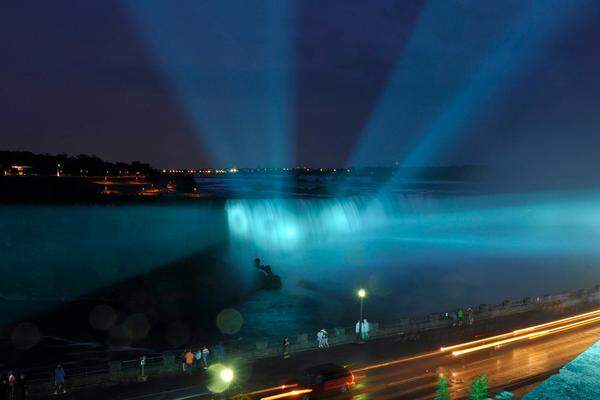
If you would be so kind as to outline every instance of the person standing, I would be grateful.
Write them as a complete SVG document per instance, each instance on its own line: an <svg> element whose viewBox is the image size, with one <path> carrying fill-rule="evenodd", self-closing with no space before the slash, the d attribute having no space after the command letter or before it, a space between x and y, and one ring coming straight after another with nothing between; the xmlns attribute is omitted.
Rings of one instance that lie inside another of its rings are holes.
<svg viewBox="0 0 600 400"><path fill-rule="evenodd" d="M16 396L17 382L15 374L11 371L8 375L7 381L8 387L8 399L11 400L16 400Z"/></svg>
<svg viewBox="0 0 600 400"><path fill-rule="evenodd" d="M368 319L364 319L362 325L362 340L365 341L368 339L369 334L370 330L370 326L367 320Z"/></svg>
<svg viewBox="0 0 600 400"><path fill-rule="evenodd" d="M286 359L290 357L289 349L290 345L290 342L288 337L286 336L283 341L283 346L282 344L283 350L283 358Z"/></svg>
<svg viewBox="0 0 600 400"><path fill-rule="evenodd" d="M181 360L182 366L182 372L185 373L186 371L186 350L184 350L181 354L179 358Z"/></svg>
<svg viewBox="0 0 600 400"><path fill-rule="evenodd" d="M55 370L55 390L54 394L56 395L61 394L65 394L66 392L64 385L65 385L65 372L61 364L58 364Z"/></svg>
<svg viewBox="0 0 600 400"><path fill-rule="evenodd" d="M203 346L202 353L202 360L204 367L204 369L208 369L208 361L210 352L208 348L205 346Z"/></svg>
<svg viewBox="0 0 600 400"><path fill-rule="evenodd" d="M194 359L195 358L193 352L192 354L191 349L189 349L185 354L185 365L187 373L190 375L192 374Z"/></svg>
<svg viewBox="0 0 600 400"><path fill-rule="evenodd" d="M317 336L318 344L318 348L323 348L323 330L319 330L321 331L318 331Z"/></svg>
<svg viewBox="0 0 600 400"><path fill-rule="evenodd" d="M325 348L329 348L328 337L328 332L324 329L321 331L323 332L322 336L323 340L323 347Z"/></svg>
<svg viewBox="0 0 600 400"><path fill-rule="evenodd" d="M200 366L202 363L202 351L200 348L194 353L195 361L196 365Z"/></svg>
<svg viewBox="0 0 600 400"><path fill-rule="evenodd" d="M467 310L466 315L467 315L468 325L473 325L474 321L474 313L472 308L470 306Z"/></svg>

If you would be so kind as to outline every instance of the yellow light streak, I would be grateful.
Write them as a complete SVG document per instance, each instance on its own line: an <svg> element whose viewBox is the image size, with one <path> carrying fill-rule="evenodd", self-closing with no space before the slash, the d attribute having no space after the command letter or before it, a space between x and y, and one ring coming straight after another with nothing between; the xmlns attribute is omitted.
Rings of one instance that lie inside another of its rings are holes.
<svg viewBox="0 0 600 400"><path fill-rule="evenodd" d="M431 352L422 354L414 356L391 361L378 364L371 365L363 368L352 370L353 373L361 372L379 368L390 366L406 362L415 360L434 356L440 354L440 351Z"/></svg>
<svg viewBox="0 0 600 400"><path fill-rule="evenodd" d="M474 345L500 339L510 337L515 335L512 332L506 333L477 340L449 346L439 348L441 352L445 352L460 348Z"/></svg>
<svg viewBox="0 0 600 400"><path fill-rule="evenodd" d="M293 390L293 391L275 395L270 396L261 398L261 400L274 400L283 398L296 396L309 393L312 392L312 389L301 389L299 390Z"/></svg>
<svg viewBox="0 0 600 400"><path fill-rule="evenodd" d="M519 333L528 332L534 330L538 328L547 327L551 326L558 325L565 322L570 322L578 319L587 318L585 317L600 315L600 310L593 311L558 320L549 322L544 324L538 325L534 327L525 328L513 331L515 333Z"/></svg>
<svg viewBox="0 0 600 400"><path fill-rule="evenodd" d="M455 350L460 348L467 347L505 338L509 338L526 332L530 332L545 328L552 326L559 325L563 323L577 320L592 316L600 315L600 309L589 312L553 321L546 323L533 326L494 336L450 346L441 347L439 351L445 352Z"/></svg>
<svg viewBox="0 0 600 400"><path fill-rule="evenodd" d="M596 310L525 328L506 333L477 340L440 348L440 350L367 366L359 369L351 370L354 374L380 368L387 367L411 361L435 356L453 350L451 354L456 356L515 342L523 340L533 339L565 331L598 322L600 322L600 309ZM296 396L313 391L309 389L299 389L288 392L261 398L261 400L272 400ZM283 385L248 393L246 395L255 395L277 390L283 390L299 386L296 384L290 385ZM401 384L402 381L392 382L392 385ZM355 376L356 379L364 378L364 376ZM544 328L552 328L550 329L539 330Z"/></svg>
<svg viewBox="0 0 600 400"><path fill-rule="evenodd" d="M584 326L600 321L600 316L592 318L586 320L573 323L567 325L554 328L545 331L533 333L529 335L529 339L534 339L539 337L574 329L578 327Z"/></svg>
<svg viewBox="0 0 600 400"><path fill-rule="evenodd" d="M457 356L494 347L527 339L534 339L556 333L577 328L578 327L591 324L600 321L600 315L595 317L550 329L518 336L481 345L460 350L456 350L452 352L452 356Z"/></svg>
<svg viewBox="0 0 600 400"><path fill-rule="evenodd" d="M288 385L282 385L264 389L255 391L249 393L245 393L245 395L249 396L266 393L278 390L283 390L298 387L298 384L290 384Z"/></svg>

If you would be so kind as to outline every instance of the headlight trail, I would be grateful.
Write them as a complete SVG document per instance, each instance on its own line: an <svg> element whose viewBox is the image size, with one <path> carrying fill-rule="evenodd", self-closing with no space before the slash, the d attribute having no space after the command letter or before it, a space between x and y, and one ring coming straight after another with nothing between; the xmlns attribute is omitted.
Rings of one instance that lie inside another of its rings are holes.
<svg viewBox="0 0 600 400"><path fill-rule="evenodd" d="M553 321L546 323L512 331L507 333L477 340L440 348L440 351L444 352L451 351L462 348L482 344L487 342L501 340L501 339L510 338L523 333L535 331L545 328L583 319L589 317L600 315L600 309L589 312Z"/></svg>
<svg viewBox="0 0 600 400"><path fill-rule="evenodd" d="M577 322L547 330L539 332L534 333L529 335L529 339L533 339L551 334L565 331L573 329L579 327L588 325L600 321L600 316L592 318L582 321Z"/></svg>
<svg viewBox="0 0 600 400"><path fill-rule="evenodd" d="M441 347L439 350L375 364L355 369L351 371L359 379L364 378L363 374L357 375L366 371L393 366L404 363L443 355L449 351L454 357L498 346L542 337L600 322L600 309L592 311L516 330L506 333L450 346ZM296 384L277 386L248 393L246 395L251 396L279 390L294 389L290 391L260 398L260 400L274 400L294 397L312 392L312 389L302 389ZM419 376L386 383L384 387L398 386L418 380L429 374Z"/></svg>
<svg viewBox="0 0 600 400"><path fill-rule="evenodd" d="M406 362L439 355L442 352L438 351L431 352L422 354L414 356L386 362L372 365L357 369L351 371L354 373L366 371L374 369L386 367Z"/></svg>
<svg viewBox="0 0 600 400"><path fill-rule="evenodd" d="M575 322L562 326L533 333L518 336L481 345L460 350L456 350L452 352L452 356L457 356L494 347L528 339L534 339L556 333L565 331L598 322L600 321L600 316L595 316L595 317L586 319L582 321Z"/></svg>
<svg viewBox="0 0 600 400"><path fill-rule="evenodd" d="M287 385L283 385L277 386L265 389L254 391L249 393L245 393L245 395L250 396L255 395L262 394L278 390L283 390L298 387L298 384L291 384Z"/></svg>
<svg viewBox="0 0 600 400"><path fill-rule="evenodd" d="M273 400L290 397L298 396L303 394L307 394L313 391L310 389L301 389L299 390L295 390L288 392L280 394L270 396L261 398L261 400Z"/></svg>
<svg viewBox="0 0 600 400"><path fill-rule="evenodd" d="M600 315L600 310L593 311L558 320L539 325L532 327L516 330L512 332L516 333L520 333L527 332L540 328L548 327L558 325L562 323L574 321L575 320L593 316Z"/></svg>

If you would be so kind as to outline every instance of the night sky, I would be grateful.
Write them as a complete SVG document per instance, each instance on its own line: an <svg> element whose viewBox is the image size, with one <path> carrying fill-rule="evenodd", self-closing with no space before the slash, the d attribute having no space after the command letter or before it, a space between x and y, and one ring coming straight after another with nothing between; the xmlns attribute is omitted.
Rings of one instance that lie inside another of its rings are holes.
<svg viewBox="0 0 600 400"><path fill-rule="evenodd" d="M46 153L95 154L109 160L144 160L158 167L220 165L254 166L311 165L315 166L374 165L486 164L516 176L566 178L593 174L600 147L600 51L600 2L590 1L370 1L198 1L100 1L22 1L5 3L0 17L0 80L0 148Z"/></svg>

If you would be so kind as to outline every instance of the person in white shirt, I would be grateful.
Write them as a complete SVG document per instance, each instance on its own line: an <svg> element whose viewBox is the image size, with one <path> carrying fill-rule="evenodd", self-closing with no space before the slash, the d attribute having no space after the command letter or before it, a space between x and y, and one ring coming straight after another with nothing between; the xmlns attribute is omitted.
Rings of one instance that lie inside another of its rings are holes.
<svg viewBox="0 0 600 400"><path fill-rule="evenodd" d="M202 350L202 360L204 365L204 369L207 369L208 367L208 360L210 352L209 350L205 345Z"/></svg>
<svg viewBox="0 0 600 400"><path fill-rule="evenodd" d="M318 344L318 348L323 348L323 330L319 330L321 331L318 331L317 336Z"/></svg>

